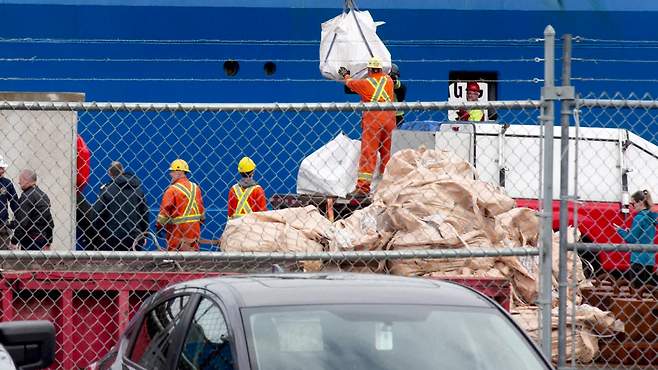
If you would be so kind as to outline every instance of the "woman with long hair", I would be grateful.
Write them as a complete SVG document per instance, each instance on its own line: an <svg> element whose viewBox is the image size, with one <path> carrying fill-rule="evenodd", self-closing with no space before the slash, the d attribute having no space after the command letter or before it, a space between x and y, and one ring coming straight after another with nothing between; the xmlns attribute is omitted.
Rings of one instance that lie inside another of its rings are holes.
<svg viewBox="0 0 658 370"><path fill-rule="evenodd" d="M652 211L653 203L650 193L646 190L643 190L632 193L630 205L637 212L633 219L631 228L628 229L617 226L617 233L623 238L626 243L633 244L653 244L656 233L656 224L658 217L658 213ZM658 284L658 278L654 272L655 262L655 252L631 252L630 260L631 264L628 274L628 278L635 293L641 297L649 285L655 288Z"/></svg>

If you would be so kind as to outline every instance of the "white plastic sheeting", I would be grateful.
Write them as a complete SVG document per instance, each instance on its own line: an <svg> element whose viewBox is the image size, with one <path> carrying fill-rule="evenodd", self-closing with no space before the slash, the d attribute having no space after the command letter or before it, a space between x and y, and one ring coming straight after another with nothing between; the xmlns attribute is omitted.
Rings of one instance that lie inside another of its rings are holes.
<svg viewBox="0 0 658 370"><path fill-rule="evenodd" d="M307 157L302 162L298 173L297 184L297 194L322 194L343 197L355 187L357 175L357 169L360 152L360 141L351 139L342 133L335 138Z"/></svg>
<svg viewBox="0 0 658 370"><path fill-rule="evenodd" d="M352 78L364 78L367 74L367 62L373 56L378 58L382 63L386 73L390 72L391 62L391 55L376 33L377 26L384 24L384 22L375 22L368 11L351 10L346 13L342 13L336 17L323 23L322 28L320 46L320 71L325 78L335 80L342 80L337 71L342 66L350 70Z"/></svg>

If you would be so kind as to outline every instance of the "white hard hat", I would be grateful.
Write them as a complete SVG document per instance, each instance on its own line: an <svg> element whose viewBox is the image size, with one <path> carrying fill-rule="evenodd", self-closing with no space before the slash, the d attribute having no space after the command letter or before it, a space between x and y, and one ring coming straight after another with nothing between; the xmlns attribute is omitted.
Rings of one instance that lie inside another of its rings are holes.
<svg viewBox="0 0 658 370"><path fill-rule="evenodd" d="M378 58L374 57L373 57L368 61L367 68L371 68L380 69L382 68L382 64L380 60Z"/></svg>
<svg viewBox="0 0 658 370"><path fill-rule="evenodd" d="M8 166L7 162L4 160L3 156L0 155L0 168L7 168Z"/></svg>

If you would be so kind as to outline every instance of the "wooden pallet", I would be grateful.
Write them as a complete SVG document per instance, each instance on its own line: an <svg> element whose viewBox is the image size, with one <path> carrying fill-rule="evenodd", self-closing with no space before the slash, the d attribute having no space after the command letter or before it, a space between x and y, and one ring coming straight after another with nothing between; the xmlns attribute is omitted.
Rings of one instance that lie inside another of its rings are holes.
<svg viewBox="0 0 658 370"><path fill-rule="evenodd" d="M625 323L625 332L610 338L601 338L599 342L601 351L596 363L658 366L658 302L652 297L646 295L642 298L632 295L627 285L615 285L605 281L594 281L594 288L582 290L584 302L606 311L610 311L617 318Z"/></svg>
<svg viewBox="0 0 658 370"><path fill-rule="evenodd" d="M623 342L603 341L600 345L600 354L596 362L598 363L632 365L648 365L654 370L658 364L658 343L625 341Z"/></svg>

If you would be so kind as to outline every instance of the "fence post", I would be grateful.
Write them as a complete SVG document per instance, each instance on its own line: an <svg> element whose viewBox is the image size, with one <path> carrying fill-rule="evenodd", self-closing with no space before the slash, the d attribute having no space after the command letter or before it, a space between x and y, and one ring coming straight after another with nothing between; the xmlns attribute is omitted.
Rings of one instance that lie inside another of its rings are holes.
<svg viewBox="0 0 658 370"><path fill-rule="evenodd" d="M558 316L558 368L566 366L566 326L567 294L567 254L568 203L569 198L568 189L569 163L569 133L570 117L573 99L575 94L569 94L566 90L570 88L571 68L571 45L572 38L570 34L564 34L563 39L562 68L561 89L562 87L561 112L561 131L560 198L559 225L560 229L559 240L559 272L558 281L559 285L558 294L559 301Z"/></svg>
<svg viewBox="0 0 658 370"><path fill-rule="evenodd" d="M544 31L544 86L541 93L542 107L541 122L544 127L543 172L543 211L541 229L542 242L540 258L541 265L539 302L541 317L541 347L547 359L551 361L552 327L551 313L552 309L552 217L553 208L552 204L553 194L553 161L554 119L554 77L555 57L554 53L555 41L555 29L549 24Z"/></svg>

